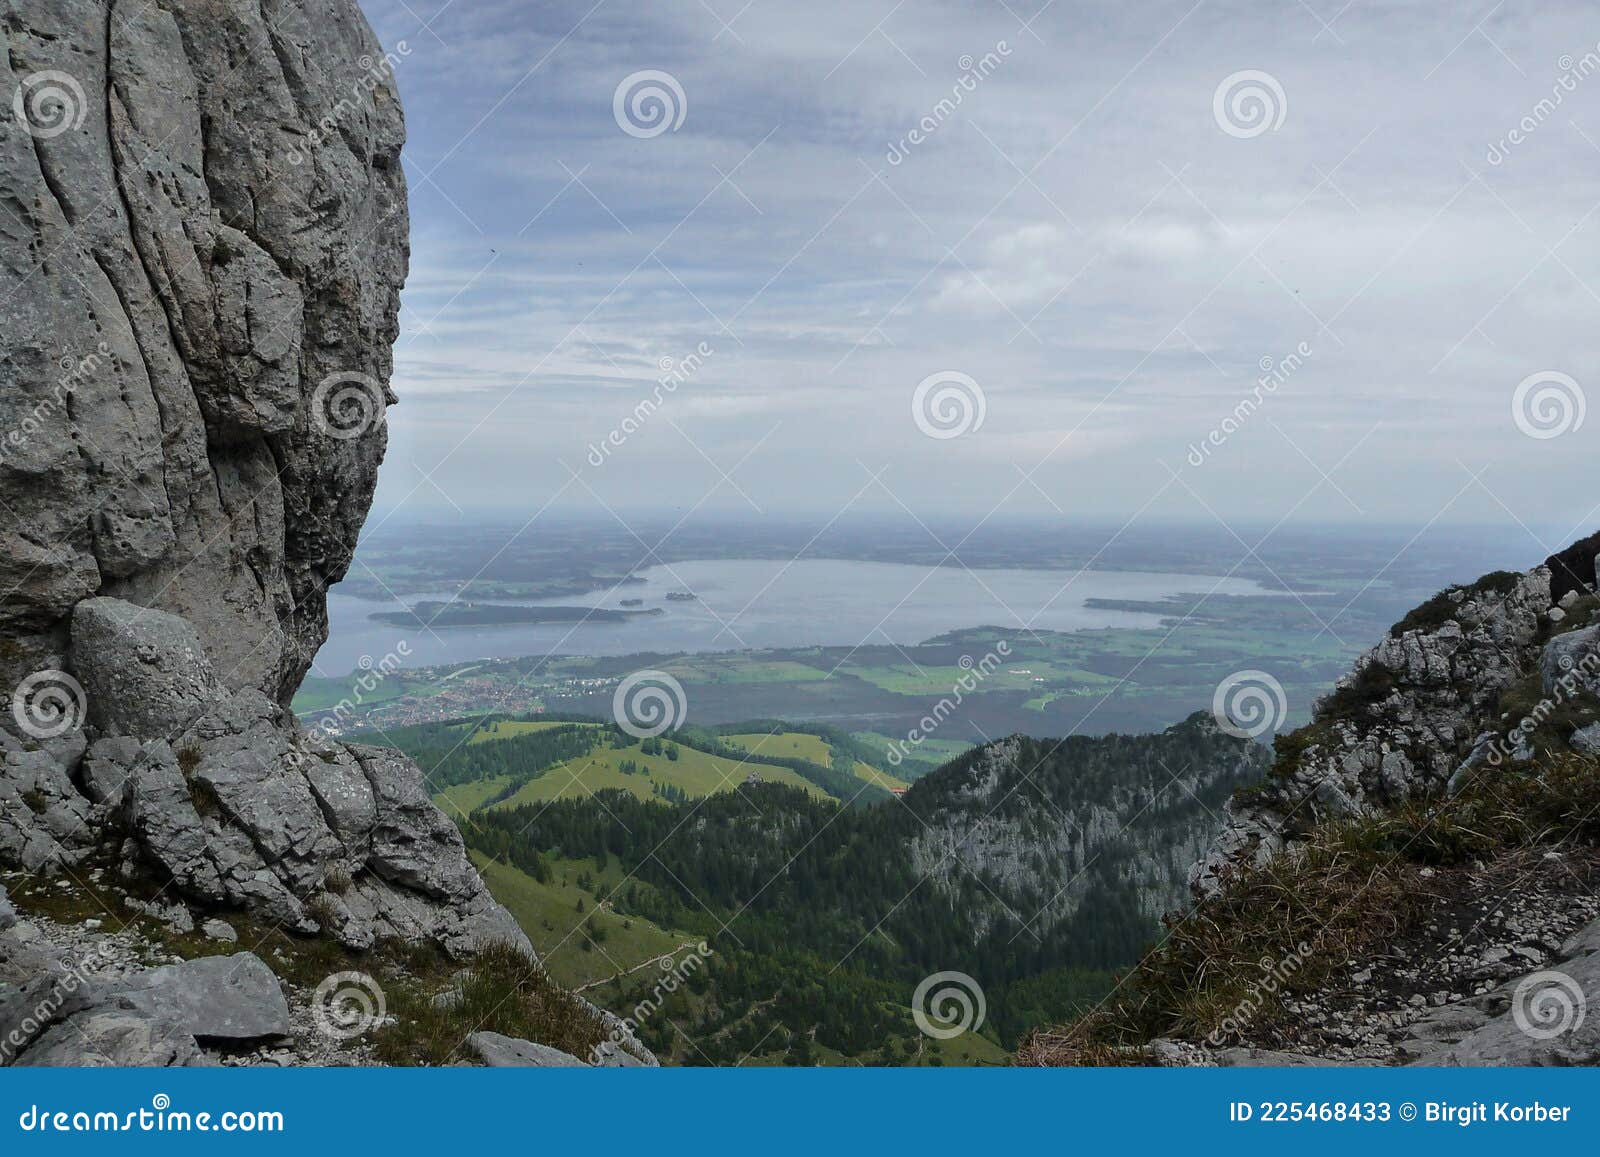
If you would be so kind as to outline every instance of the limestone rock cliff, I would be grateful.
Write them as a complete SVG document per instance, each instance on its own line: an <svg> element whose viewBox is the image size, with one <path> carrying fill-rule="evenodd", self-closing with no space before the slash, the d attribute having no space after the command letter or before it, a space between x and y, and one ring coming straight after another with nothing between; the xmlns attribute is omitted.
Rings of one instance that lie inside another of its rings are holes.
<svg viewBox="0 0 1600 1157"><path fill-rule="evenodd" d="M232 927L221 917L362 952L380 943L436 947L457 958L491 947L532 958L526 937L482 885L456 829L432 804L418 768L392 751L329 742L302 732L286 706L327 633L325 593L348 569L384 452L392 344L408 253L402 118L392 68L352 0L65 0L0 3L0 499L0 870L38 902L40 880L163 920L179 933ZM185 1063L213 1032L203 1024L172 1034L173 1010L150 995L172 978L137 972L36 1013L30 991L76 975L39 929L77 936L70 922L19 921L9 901L0 906L0 1016L76 1028L30 1044L29 1063ZM251 956L217 979L217 1006L247 1018L282 1004L272 972L241 1007L237 979L261 964Z"/></svg>
<svg viewBox="0 0 1600 1157"><path fill-rule="evenodd" d="M72 607L89 596L109 595L181 615L193 625L223 684L287 702L326 635L325 589L346 573L386 444L383 422L398 301L408 261L406 194L399 156L405 133L391 68L352 0L138 0L0 0L0 312L0 690L8 694L34 671L63 667Z"/></svg>

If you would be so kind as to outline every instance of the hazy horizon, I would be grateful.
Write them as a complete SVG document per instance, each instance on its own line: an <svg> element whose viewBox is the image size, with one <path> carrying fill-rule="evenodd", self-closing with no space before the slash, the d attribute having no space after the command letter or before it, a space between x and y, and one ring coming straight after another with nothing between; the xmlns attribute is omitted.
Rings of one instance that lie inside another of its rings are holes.
<svg viewBox="0 0 1600 1157"><path fill-rule="evenodd" d="M1008 515L1238 525L1471 523L1556 528L1533 536L1551 550L1592 522L1590 436L1582 421L1600 297L1584 278L1600 252L1599 27L1577 3L1521 10L1429 4L1383 9L1195 3L1107 5L699 3L510 5L366 0L407 108L413 240L378 517L407 510L701 508L770 512ZM958 437L931 437L912 414L918 386L965 395ZM683 379L662 389L666 358Z"/></svg>

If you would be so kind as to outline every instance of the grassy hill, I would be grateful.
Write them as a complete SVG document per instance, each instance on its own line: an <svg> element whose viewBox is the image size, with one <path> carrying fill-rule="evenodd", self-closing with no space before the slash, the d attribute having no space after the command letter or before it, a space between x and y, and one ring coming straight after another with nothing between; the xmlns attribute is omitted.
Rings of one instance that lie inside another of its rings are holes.
<svg viewBox="0 0 1600 1157"><path fill-rule="evenodd" d="M723 735L724 741L737 745L754 754L803 759L822 766L835 766L835 750L825 738L815 733L792 731L782 731L770 733L736 733ZM891 790L903 790L909 786L909 782L859 759L852 759L849 765L852 774L860 780Z"/></svg>
<svg viewBox="0 0 1600 1157"><path fill-rule="evenodd" d="M618 913L608 896L625 882L623 868L613 860L602 868L594 859L553 861L550 881L541 883L520 870L474 851L471 856L495 899L505 906L529 937L553 977L566 988L582 988L599 983L699 940L698 934L664 929L642 917ZM627 886L637 889L650 886L630 880Z"/></svg>
<svg viewBox="0 0 1600 1157"><path fill-rule="evenodd" d="M736 788L754 773L764 781L798 787L820 799L829 798L828 793L788 768L750 764L671 743L678 756L645 753L641 741L622 747L600 747L583 756L559 763L541 772L510 797L489 805L497 809L562 799L584 799L601 790L620 789L646 800L659 797L670 787L693 799Z"/></svg>

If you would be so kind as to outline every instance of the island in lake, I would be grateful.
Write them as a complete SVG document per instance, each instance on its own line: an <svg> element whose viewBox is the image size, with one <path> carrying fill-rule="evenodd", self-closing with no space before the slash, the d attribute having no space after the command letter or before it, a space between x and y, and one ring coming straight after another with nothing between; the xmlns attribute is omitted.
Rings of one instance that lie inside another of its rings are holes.
<svg viewBox="0 0 1600 1157"><path fill-rule="evenodd" d="M659 608L644 610L618 610L581 606L530 606L461 602L424 601L404 610L372 613L371 619L399 626L424 628L473 627L572 622L620 622L642 616L653 616L665 613Z"/></svg>

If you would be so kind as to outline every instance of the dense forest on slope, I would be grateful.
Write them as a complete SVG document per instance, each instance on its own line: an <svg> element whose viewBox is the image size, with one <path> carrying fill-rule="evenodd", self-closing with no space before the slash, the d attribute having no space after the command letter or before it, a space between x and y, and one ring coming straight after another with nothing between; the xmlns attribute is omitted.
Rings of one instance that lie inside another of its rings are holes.
<svg viewBox="0 0 1600 1157"><path fill-rule="evenodd" d="M917 981L933 972L955 968L974 976L986 991L990 1023L1004 1041L1108 988L1110 970L1133 962L1155 932L1160 914L1181 902L1188 865L1217 828L1222 804L1237 786L1260 777L1267 752L1251 742L1226 735L1205 714L1156 735L1041 740L1013 737L975 750L920 780L902 796L855 808L779 784L755 783L679 805L612 790L587 798L478 810L462 828L475 851L544 880L554 861L618 861L627 877L597 900L617 912L702 935L717 947L710 980L715 998L685 1009L697 1042L732 1038L760 989L773 1033L822 1033L814 1039L847 1055L883 1044L886 1018L899 1019ZM459 774L446 759L445 779Z"/></svg>

